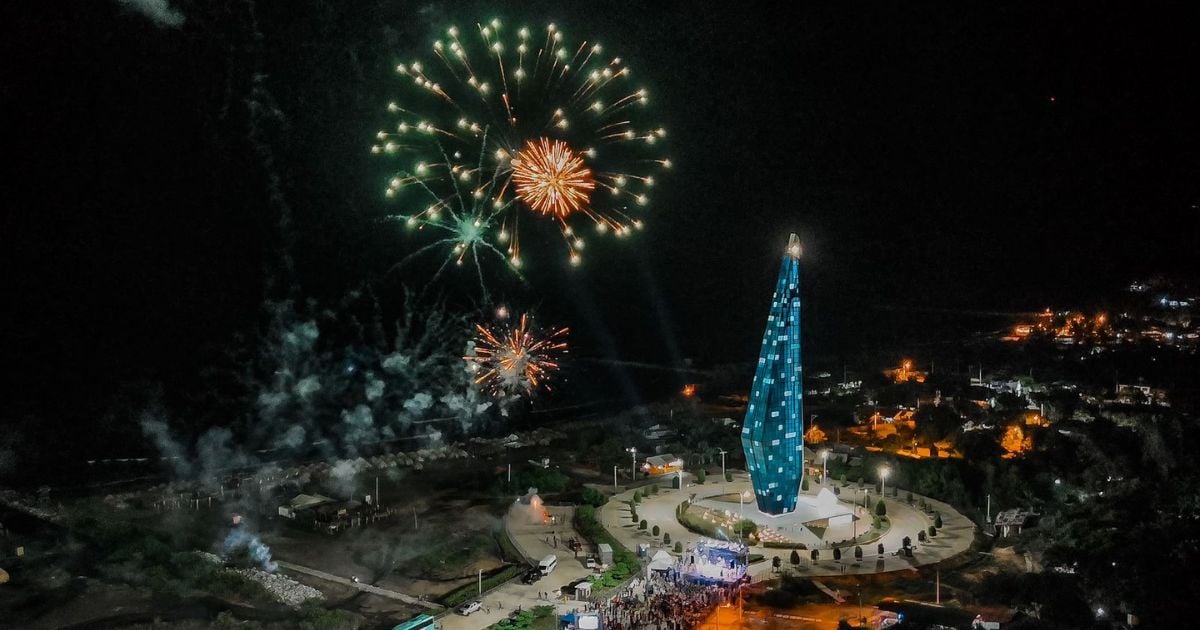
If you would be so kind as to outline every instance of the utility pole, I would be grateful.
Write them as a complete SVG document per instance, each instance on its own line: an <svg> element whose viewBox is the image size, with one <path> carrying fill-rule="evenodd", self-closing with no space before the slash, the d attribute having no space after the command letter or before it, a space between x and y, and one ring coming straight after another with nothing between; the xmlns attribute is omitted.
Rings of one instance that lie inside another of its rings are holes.
<svg viewBox="0 0 1200 630"><path fill-rule="evenodd" d="M725 462L725 455L728 452L720 448L719 453L721 455L722 471L722 484L724 484L726 475Z"/></svg>
<svg viewBox="0 0 1200 630"><path fill-rule="evenodd" d="M991 524L990 511L990 493L987 496L987 505L986 518L985 522Z"/></svg>
<svg viewBox="0 0 1200 630"><path fill-rule="evenodd" d="M618 477L617 475L619 466L615 464L613 467L614 491L618 489Z"/></svg>
<svg viewBox="0 0 1200 630"><path fill-rule="evenodd" d="M511 463L507 463L507 481L510 485L511 483Z"/></svg>
<svg viewBox="0 0 1200 630"><path fill-rule="evenodd" d="M379 483L379 479L377 475L375 478L375 501L377 512L380 506Z"/></svg>
<svg viewBox="0 0 1200 630"><path fill-rule="evenodd" d="M940 604L940 569L936 573L936 596L935 594L936 599L935 603Z"/></svg>
<svg viewBox="0 0 1200 630"><path fill-rule="evenodd" d="M412 509L414 522L414 531L418 529L419 529L419 527L417 515L415 508L413 505Z"/></svg>
<svg viewBox="0 0 1200 630"><path fill-rule="evenodd" d="M478 576L478 592L480 596L482 593L482 569L479 569Z"/></svg>

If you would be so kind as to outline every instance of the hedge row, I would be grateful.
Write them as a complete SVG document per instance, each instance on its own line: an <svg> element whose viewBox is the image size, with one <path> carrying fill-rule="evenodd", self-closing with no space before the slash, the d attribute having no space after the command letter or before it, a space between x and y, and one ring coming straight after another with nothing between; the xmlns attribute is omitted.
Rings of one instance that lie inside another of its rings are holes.
<svg viewBox="0 0 1200 630"><path fill-rule="evenodd" d="M527 571L528 567L524 565L509 565L492 574L485 577L482 581L482 590L486 592L513 579ZM441 598L441 603L447 607L455 607L479 595L479 586L478 582L472 582L452 591Z"/></svg>
<svg viewBox="0 0 1200 630"><path fill-rule="evenodd" d="M765 548L797 549L806 550L807 546L803 543L789 542L763 541L761 545Z"/></svg>

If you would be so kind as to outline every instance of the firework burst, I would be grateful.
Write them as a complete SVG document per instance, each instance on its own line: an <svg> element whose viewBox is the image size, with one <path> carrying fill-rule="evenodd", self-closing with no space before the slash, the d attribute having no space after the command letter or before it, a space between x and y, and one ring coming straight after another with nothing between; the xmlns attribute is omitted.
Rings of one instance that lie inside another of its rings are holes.
<svg viewBox="0 0 1200 630"><path fill-rule="evenodd" d="M552 23L540 34L524 28L510 30L495 19L464 32L453 26L432 45L433 61L414 60L395 67L406 93L387 107L393 118L389 128L378 132L372 152L394 158L399 166L384 192L403 209L394 216L413 229L432 229L442 237L425 248L450 246L449 261L479 260L495 254L516 269L522 265L519 224L522 216L555 222L566 244L570 262L579 264L588 224L598 233L624 236L643 224L630 213L647 205L656 173L672 165L660 152L666 133L662 126L641 122L650 99L648 90L634 83L631 69L618 57L604 57L600 43L570 40Z"/></svg>
<svg viewBox="0 0 1200 630"><path fill-rule="evenodd" d="M540 388L548 389L551 377L559 368L559 358L567 352L566 337L569 329L563 328L556 329L543 334L533 328L527 315L523 314L515 325L504 323L491 327L476 325L474 352L465 358L475 375L475 382L494 396L501 397L522 393L529 394Z"/></svg>

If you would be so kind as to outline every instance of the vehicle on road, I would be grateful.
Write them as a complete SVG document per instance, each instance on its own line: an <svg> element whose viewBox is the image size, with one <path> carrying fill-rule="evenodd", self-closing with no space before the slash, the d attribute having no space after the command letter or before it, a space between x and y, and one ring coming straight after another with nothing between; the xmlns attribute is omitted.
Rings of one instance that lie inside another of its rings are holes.
<svg viewBox="0 0 1200 630"><path fill-rule="evenodd" d="M543 576L548 576L556 568L558 561L557 555L551 554L545 557L539 562L538 567Z"/></svg>
<svg viewBox="0 0 1200 630"><path fill-rule="evenodd" d="M420 614L412 619L393 627L392 630L438 630L438 625L435 618L426 614Z"/></svg>
<svg viewBox="0 0 1200 630"><path fill-rule="evenodd" d="M533 584L539 581L543 576L542 572L538 569L532 569L523 576L522 581L525 584Z"/></svg>
<svg viewBox="0 0 1200 630"><path fill-rule="evenodd" d="M458 609L458 613L464 616L468 616L473 613L479 611L482 607L480 601L472 601L462 606Z"/></svg>

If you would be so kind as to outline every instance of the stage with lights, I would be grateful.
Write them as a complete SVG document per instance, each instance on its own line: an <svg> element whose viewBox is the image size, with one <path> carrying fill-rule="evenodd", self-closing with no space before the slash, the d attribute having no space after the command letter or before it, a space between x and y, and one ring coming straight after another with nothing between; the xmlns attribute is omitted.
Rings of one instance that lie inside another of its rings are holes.
<svg viewBox="0 0 1200 630"><path fill-rule="evenodd" d="M695 582L710 584L731 584L745 579L748 565L748 546L734 541L724 541L701 537L695 543L689 544L677 564L677 571L680 576Z"/></svg>

